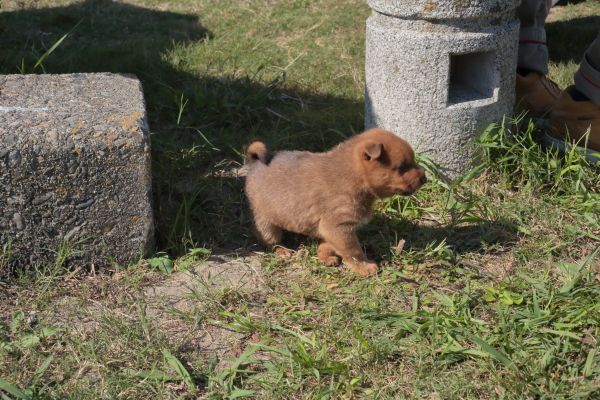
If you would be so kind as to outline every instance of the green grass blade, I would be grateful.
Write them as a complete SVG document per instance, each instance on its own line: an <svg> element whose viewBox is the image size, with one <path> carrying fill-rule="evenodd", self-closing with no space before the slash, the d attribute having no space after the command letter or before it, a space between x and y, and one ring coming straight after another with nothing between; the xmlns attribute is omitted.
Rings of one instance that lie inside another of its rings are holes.
<svg viewBox="0 0 600 400"><path fill-rule="evenodd" d="M15 398L20 400L25 399L32 399L31 392L27 390L23 390L15 386L0 378L0 390L1 390L9 394Z"/></svg>
<svg viewBox="0 0 600 400"><path fill-rule="evenodd" d="M50 354L45 360L39 368L34 372L30 385L31 387L36 386L38 381L48 369L54 358L54 355Z"/></svg>
<svg viewBox="0 0 600 400"><path fill-rule="evenodd" d="M482 339L472 334L468 334L468 337L476 344L481 347L481 349L499 362L505 366L510 369L514 369L515 367L514 363L508 358L508 356L503 353L492 346Z"/></svg>
<svg viewBox="0 0 600 400"><path fill-rule="evenodd" d="M197 389L190 374L180 361L167 349L165 347L162 352L164 357L167 362L176 372L186 384L189 388L195 391Z"/></svg>
<svg viewBox="0 0 600 400"><path fill-rule="evenodd" d="M183 113L188 103L189 99L185 99L185 102L184 99L184 95L182 92L181 95L179 102L179 110L177 120L177 126L181 125L180 124Z"/></svg>
<svg viewBox="0 0 600 400"><path fill-rule="evenodd" d="M314 347L316 347L316 342L312 339L302 334L281 326L277 324L275 324L271 327L275 330L285 332L295 337L300 340L300 341L308 344Z"/></svg>
<svg viewBox="0 0 600 400"><path fill-rule="evenodd" d="M577 275L573 277L564 285L559 289L559 293L564 294L569 293L576 285L580 280L585 269L591 262L596 256L600 250L600 245L593 251L589 255L580 266L578 270Z"/></svg>
<svg viewBox="0 0 600 400"><path fill-rule="evenodd" d="M34 70L40 66L43 62L60 44L68 37L69 33L64 34L59 40L55 42L53 46L48 50L38 59L33 68Z"/></svg>
<svg viewBox="0 0 600 400"><path fill-rule="evenodd" d="M256 391L252 390L239 389L235 389L230 392L228 399L234 399L252 396L256 395Z"/></svg>
<svg viewBox="0 0 600 400"><path fill-rule="evenodd" d="M48 326L41 328L40 332L41 336L41 337L46 338L56 335L59 331L59 328L54 326Z"/></svg>
<svg viewBox="0 0 600 400"><path fill-rule="evenodd" d="M538 332L551 334L564 337L568 337L576 340L580 340L581 336L569 331L559 330L550 329L546 328L543 328L539 330L540 331Z"/></svg>
<svg viewBox="0 0 600 400"><path fill-rule="evenodd" d="M22 311L18 311L13 317L10 323L10 333L15 334L18 330L21 324L24 320L25 319L25 315Z"/></svg>
<svg viewBox="0 0 600 400"><path fill-rule="evenodd" d="M26 334L22 336L18 342L18 345L23 348L32 348L38 345L40 341L41 340L39 336L35 334Z"/></svg>
<svg viewBox="0 0 600 400"><path fill-rule="evenodd" d="M589 353L588 354L585 365L583 371L583 373L585 377L589 377L592 375L593 371L593 365L595 356L597 353L597 349L591 349Z"/></svg>
<svg viewBox="0 0 600 400"><path fill-rule="evenodd" d="M449 308L454 308L455 306L454 301L448 296L442 293L432 290L432 292L436 298L440 301L440 303Z"/></svg>
<svg viewBox="0 0 600 400"><path fill-rule="evenodd" d="M60 38L38 59L33 68L34 70L40 66L41 66L45 59L55 51L62 43L77 27L83 20L82 18L69 32L65 34Z"/></svg>
<svg viewBox="0 0 600 400"><path fill-rule="evenodd" d="M359 342L361 346L362 347L367 351L369 351L371 347L369 343L363 334L354 326L352 329L356 338Z"/></svg>
<svg viewBox="0 0 600 400"><path fill-rule="evenodd" d="M164 372L156 370L144 371L140 371L127 368L122 370L127 376L131 377L135 377L152 380L157 381L173 381L177 379L177 378Z"/></svg>

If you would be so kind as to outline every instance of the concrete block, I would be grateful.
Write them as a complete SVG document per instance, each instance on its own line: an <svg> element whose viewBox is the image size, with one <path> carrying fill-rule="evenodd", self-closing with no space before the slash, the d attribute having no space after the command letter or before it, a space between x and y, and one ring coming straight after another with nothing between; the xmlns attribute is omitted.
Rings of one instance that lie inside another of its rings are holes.
<svg viewBox="0 0 600 400"><path fill-rule="evenodd" d="M68 248L71 262L84 266L102 266L115 262L122 264L137 260L151 248L153 233L151 197L150 144L144 101L140 82L134 76L113 74L75 74L71 75L0 75L0 248L4 245L11 248L11 264L16 268L53 263L59 248Z"/></svg>
<svg viewBox="0 0 600 400"><path fill-rule="evenodd" d="M365 124L367 128L378 126L396 133L411 143L417 152L427 155L440 165L443 175L453 180L472 167L472 149L466 144L489 124L511 113L514 102L514 91L518 44L519 23L515 16L515 9L521 1L478 0L464 1L434 0L398 0L394 1L368 0L374 12L367 22Z"/></svg>

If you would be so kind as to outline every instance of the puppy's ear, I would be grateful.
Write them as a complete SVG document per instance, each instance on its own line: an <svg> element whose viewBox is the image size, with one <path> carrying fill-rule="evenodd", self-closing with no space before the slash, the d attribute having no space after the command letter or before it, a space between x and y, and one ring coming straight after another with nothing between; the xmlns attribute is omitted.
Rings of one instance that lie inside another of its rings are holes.
<svg viewBox="0 0 600 400"><path fill-rule="evenodd" d="M366 160L374 160L378 159L382 156L383 150L383 146L381 143L371 142L367 142L364 146L363 155Z"/></svg>

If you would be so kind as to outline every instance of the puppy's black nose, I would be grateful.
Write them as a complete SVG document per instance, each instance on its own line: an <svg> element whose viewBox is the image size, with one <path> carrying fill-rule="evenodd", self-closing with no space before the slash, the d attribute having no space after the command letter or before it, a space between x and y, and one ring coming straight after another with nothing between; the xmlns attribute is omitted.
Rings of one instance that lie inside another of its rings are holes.
<svg viewBox="0 0 600 400"><path fill-rule="evenodd" d="M424 173L423 175L420 179L421 186L422 185L428 182L426 175Z"/></svg>

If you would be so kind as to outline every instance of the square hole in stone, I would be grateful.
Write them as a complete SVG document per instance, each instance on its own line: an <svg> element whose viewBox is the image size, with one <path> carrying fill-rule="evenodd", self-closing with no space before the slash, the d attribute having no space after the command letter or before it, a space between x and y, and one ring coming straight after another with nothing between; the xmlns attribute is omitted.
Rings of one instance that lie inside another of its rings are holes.
<svg viewBox="0 0 600 400"><path fill-rule="evenodd" d="M494 51L487 51L462 54L450 54L450 82L448 96L448 106L466 102L479 100L492 99L496 98L499 85L498 72L495 66L495 57L496 55Z"/></svg>

